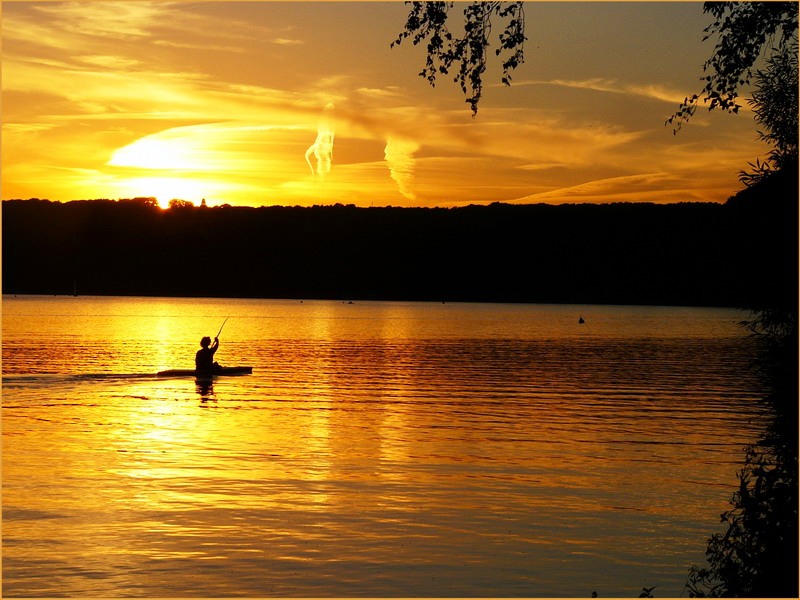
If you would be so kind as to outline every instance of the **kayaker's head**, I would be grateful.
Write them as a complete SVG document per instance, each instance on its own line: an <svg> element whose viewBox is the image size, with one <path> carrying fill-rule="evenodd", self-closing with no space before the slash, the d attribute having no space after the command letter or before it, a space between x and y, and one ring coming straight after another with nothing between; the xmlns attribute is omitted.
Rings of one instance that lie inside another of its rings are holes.
<svg viewBox="0 0 800 600"><path fill-rule="evenodd" d="M210 346L211 341L210 337L206 336L201 339L200 343L201 347L206 348Z"/></svg>

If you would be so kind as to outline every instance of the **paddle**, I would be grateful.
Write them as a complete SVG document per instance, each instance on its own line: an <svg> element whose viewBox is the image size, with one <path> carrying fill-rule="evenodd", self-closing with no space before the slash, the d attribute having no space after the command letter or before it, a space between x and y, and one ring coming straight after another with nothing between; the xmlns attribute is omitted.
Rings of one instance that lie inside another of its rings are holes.
<svg viewBox="0 0 800 600"><path fill-rule="evenodd" d="M228 316L224 321L216 337L217 338L218 338L220 334L221 336L221 332L224 327L225 324L229 318Z"/></svg>

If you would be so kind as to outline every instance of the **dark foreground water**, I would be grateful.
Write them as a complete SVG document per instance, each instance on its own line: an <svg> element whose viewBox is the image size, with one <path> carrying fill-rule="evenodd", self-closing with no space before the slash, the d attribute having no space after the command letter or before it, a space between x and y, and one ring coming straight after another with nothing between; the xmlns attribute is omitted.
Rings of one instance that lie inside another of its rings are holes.
<svg viewBox="0 0 800 600"><path fill-rule="evenodd" d="M763 391L748 364L755 352L734 310L642 307L306 302L301 301L3 297L3 596L580 596L636 596L644 585L661 597L681 595L690 564L704 564L705 545L735 489L743 446L754 441L761 429ZM254 375L216 379L209 387L190 378L156 378L155 371L190 367L201 335L214 336L227 316L217 357L220 363L253 365Z"/></svg>

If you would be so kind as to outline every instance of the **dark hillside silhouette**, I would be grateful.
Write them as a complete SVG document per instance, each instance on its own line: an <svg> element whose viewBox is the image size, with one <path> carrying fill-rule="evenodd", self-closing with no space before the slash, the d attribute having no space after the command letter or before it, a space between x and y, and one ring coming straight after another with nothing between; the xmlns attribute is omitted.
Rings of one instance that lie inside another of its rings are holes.
<svg viewBox="0 0 800 600"><path fill-rule="evenodd" d="M772 229L756 225L764 203L738 198L728 204L496 205L455 208L357 208L353 206L279 207L176 207L163 211L148 199L57 202L36 199L3 201L3 293L71 294L76 281L79 294L298 298L669 304L680 305L748 305L766 289L780 296L787 281L783 264L770 267L766 282L763 267L797 240L786 241Z"/></svg>

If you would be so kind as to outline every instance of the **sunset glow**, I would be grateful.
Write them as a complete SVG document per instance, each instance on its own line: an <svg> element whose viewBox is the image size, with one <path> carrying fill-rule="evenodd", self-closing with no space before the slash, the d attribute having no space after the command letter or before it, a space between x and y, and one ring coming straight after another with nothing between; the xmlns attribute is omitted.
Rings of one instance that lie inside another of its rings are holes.
<svg viewBox="0 0 800 600"><path fill-rule="evenodd" d="M740 188L737 172L765 153L749 111L735 116L699 111L690 126L676 135L664 123L684 96L697 90L702 64L714 46L701 41L707 21L700 3L530 3L526 61L515 74L512 87L500 85L498 65L491 65L478 115L473 119L459 89L446 78L433 89L417 75L425 59L423 46L388 47L404 25L407 9L403 3L173 2L116 0L109 2L10 2L4 4L3 83L3 199L37 197L58 200L155 196L163 206L173 199L249 205L354 203L358 205L441 206L497 202L724 201Z"/></svg>

